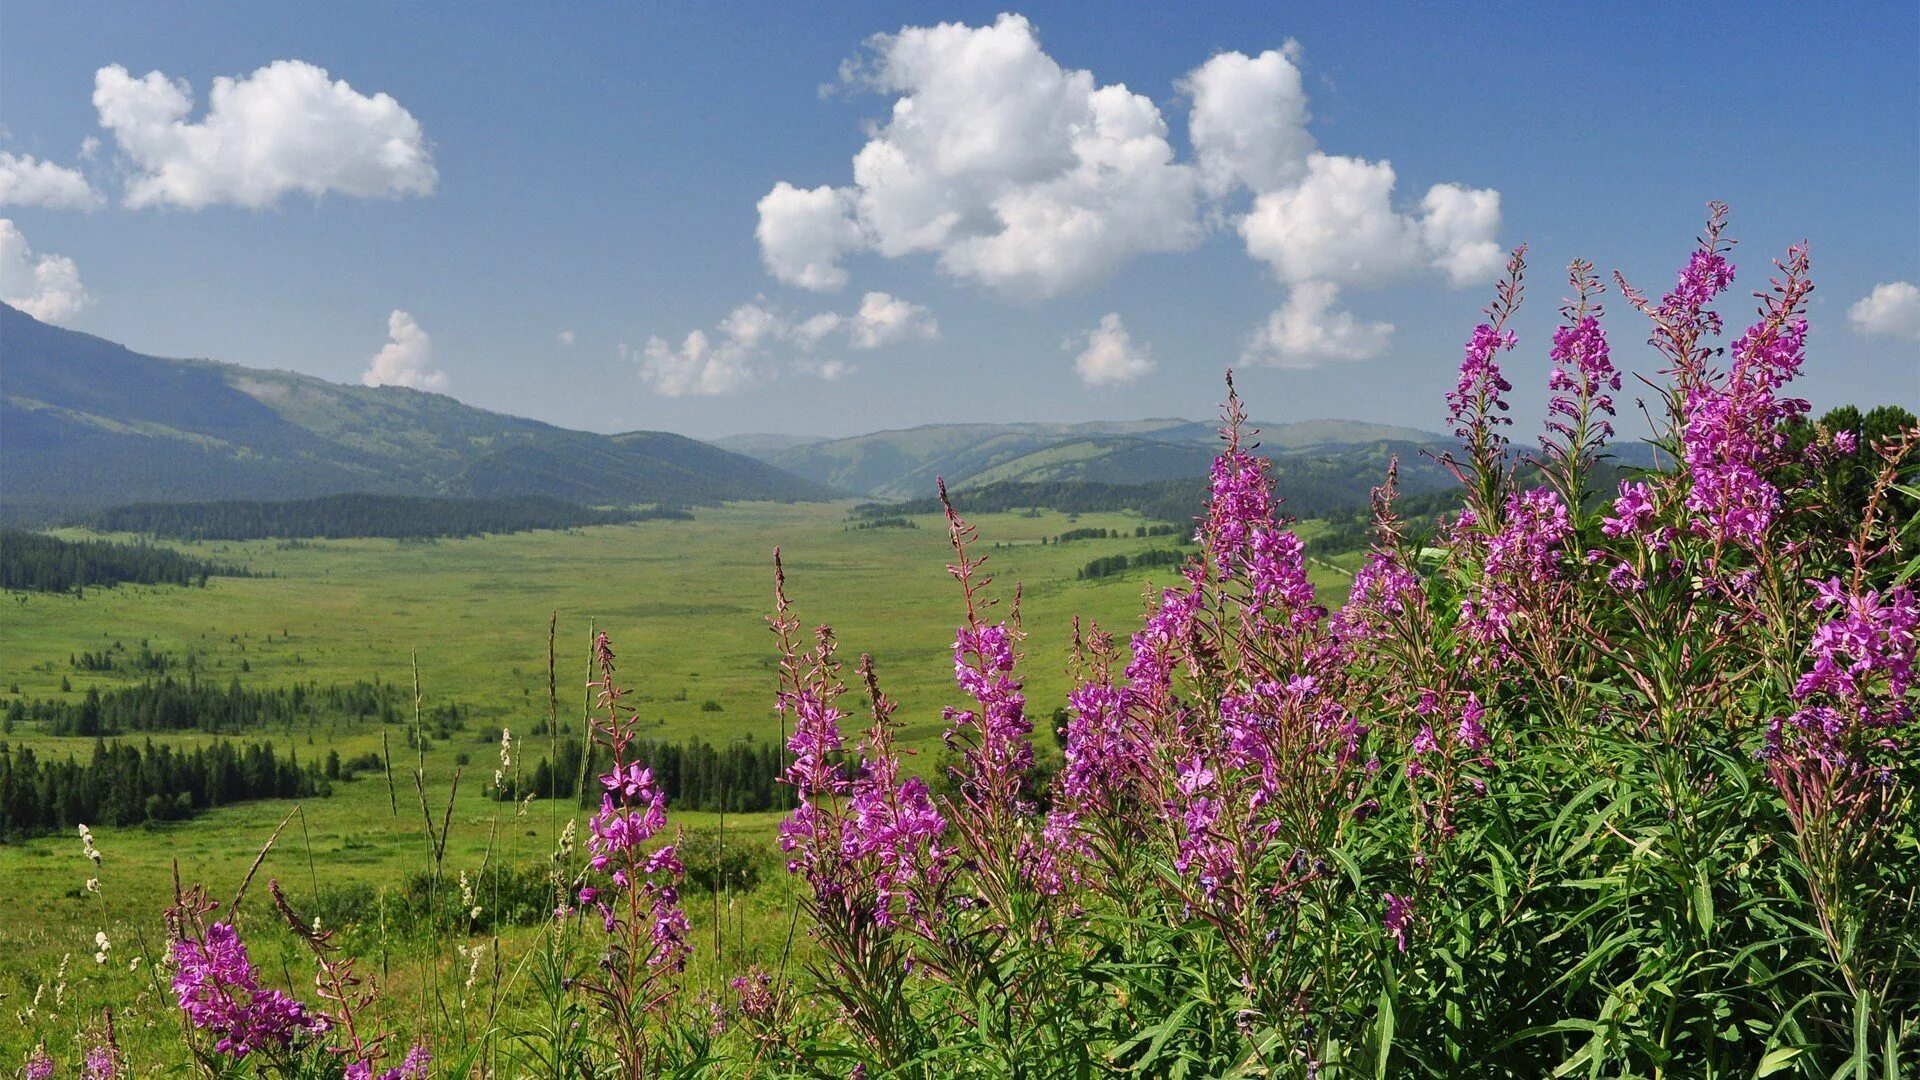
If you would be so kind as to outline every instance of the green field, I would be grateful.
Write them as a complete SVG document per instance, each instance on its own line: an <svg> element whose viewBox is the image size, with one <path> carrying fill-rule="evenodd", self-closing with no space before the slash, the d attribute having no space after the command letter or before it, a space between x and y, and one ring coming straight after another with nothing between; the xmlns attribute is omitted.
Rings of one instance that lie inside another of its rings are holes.
<svg viewBox="0 0 1920 1080"><path fill-rule="evenodd" d="M573 808L563 803L502 804L483 797L497 763L499 726L524 734L547 715L547 623L558 613L560 716L578 726L590 625L610 633L649 736L678 740L778 739L772 704L778 656L764 618L771 605L773 547L782 548L790 593L804 622L833 624L847 660L871 651L886 689L900 700L907 744L936 750L943 706L956 698L943 661L960 612L941 518L914 518L918 528L853 529L845 505L748 504L700 512L696 519L423 543L384 540L181 544L177 546L266 576L214 580L205 588L126 585L74 595L7 593L0 603L0 689L46 698L139 681L138 675L76 671L69 657L119 642L181 657L194 653L200 678L262 686L378 679L408 686L416 653L425 707L456 701L472 710L467 729L426 748L427 800L439 819L460 757L470 759L450 819L444 876L546 860ZM157 942L175 860L183 877L228 897L292 803L265 801L221 808L172 825L95 831L103 856L100 896L83 890L91 871L73 835L0 844L0 878L9 893L0 946L0 1061L16 1060L30 1038L64 1039L93 1002L128 1001L130 1031L171 1019L147 992L147 972L128 972L141 933ZM988 514L976 523L1000 596L1023 583L1027 691L1040 726L1065 697L1070 620L1077 613L1122 633L1136 625L1149 582L1172 578L1170 567L1076 582L1075 571L1095 557L1169 547L1169 537L1039 543L1070 528L1116 528L1130 534L1141 519L1127 514ZM356 883L387 889L428 864L415 757L391 729L397 792L378 774L336 785L332 798L304 800L263 865L256 887L275 876L297 901ZM757 891L728 907L715 897L688 899L700 945L777 951L785 942L788 885L776 867ZM379 945L392 987L459 998L469 964L438 940L427 954ZM240 739L270 738L305 761L381 749L379 724L319 722L312 730L249 732ZM6 737L13 747L86 757L93 740L42 735L28 728ZM767 848L775 816L731 816L728 837ZM257 947L283 950L262 966L301 971L288 935L265 934ZM94 933L104 928L113 944L108 964L95 963ZM549 737L527 736L518 755L530 767ZM246 901L256 926L272 922L260 891ZM507 935L502 986L523 953ZM1341 587L1339 570L1315 566L1322 590ZM684 814L689 827L715 827L715 814ZM695 979L718 978L713 964L701 962ZM186 744L210 735L154 735Z"/></svg>

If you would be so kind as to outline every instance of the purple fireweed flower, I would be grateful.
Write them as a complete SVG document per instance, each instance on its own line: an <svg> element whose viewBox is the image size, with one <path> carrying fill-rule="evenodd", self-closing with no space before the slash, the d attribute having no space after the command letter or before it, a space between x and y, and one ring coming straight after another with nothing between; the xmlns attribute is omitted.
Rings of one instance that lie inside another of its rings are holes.
<svg viewBox="0 0 1920 1080"><path fill-rule="evenodd" d="M1696 532L1714 539L1757 546L1779 512L1782 495L1767 475L1776 465L1785 441L1780 422L1807 412L1807 402L1776 393L1797 374L1804 359L1807 322L1800 314L1812 286L1806 275L1808 262L1804 247L1794 247L1781 267L1785 275L1765 298L1761 318L1732 345L1733 369L1722 379L1704 377L1689 390L1682 407L1682 457L1691 486L1686 501Z"/></svg>
<svg viewBox="0 0 1920 1080"><path fill-rule="evenodd" d="M1382 921L1383 928L1394 938L1400 951L1404 953L1408 947L1409 932L1412 919L1412 908L1408 899L1391 892L1387 892L1382 895L1385 910Z"/></svg>
<svg viewBox="0 0 1920 1080"><path fill-rule="evenodd" d="M1842 429L1833 433L1832 438L1833 449L1840 455L1852 455L1858 450L1858 436L1852 431Z"/></svg>
<svg viewBox="0 0 1920 1080"><path fill-rule="evenodd" d="M1527 595L1558 579L1562 545L1573 529L1567 507L1556 492L1544 488L1511 494L1506 502L1504 526L1487 541L1482 579L1462 601L1462 624L1473 640L1496 647L1490 659L1496 666L1507 654L1506 640L1523 610Z"/></svg>
<svg viewBox="0 0 1920 1080"><path fill-rule="evenodd" d="M1239 448L1237 423L1232 414L1237 405L1230 404L1228 421L1230 447L1216 458L1212 466L1207 516L1200 533L1221 577L1246 564L1254 531L1274 523L1274 507L1271 481L1267 474L1268 462Z"/></svg>
<svg viewBox="0 0 1920 1080"><path fill-rule="evenodd" d="M121 1073L119 1055L112 1046L104 1044L92 1046L87 1052L84 1060L83 1073L85 1080L115 1080Z"/></svg>
<svg viewBox="0 0 1920 1080"><path fill-rule="evenodd" d="M896 924L896 906L909 918L921 922L932 915L923 907L928 896L937 895L951 871L951 854L941 842L948 823L935 806L926 784L918 776L900 780L898 755L890 748L890 733L882 738L870 735L863 752L861 775L853 784L846 816L840 823L839 853L850 876L858 876L872 897L872 918L883 927ZM850 882L834 882L831 889L844 892Z"/></svg>
<svg viewBox="0 0 1920 1080"><path fill-rule="evenodd" d="M1735 276L1735 267L1721 254L1717 243L1710 240L1708 245L1695 251L1679 274L1675 286L1662 299L1655 313L1657 319L1677 333L1718 335L1723 325L1719 315L1707 307L1731 285Z"/></svg>
<svg viewBox="0 0 1920 1080"><path fill-rule="evenodd" d="M1797 682L1792 693L1797 701L1823 695L1852 703L1861 722L1879 726L1905 719L1912 714L1904 699L1913 682L1916 646L1916 627L1920 625L1920 607L1912 590L1905 586L1893 588L1884 595L1874 590L1852 595L1837 578L1814 583L1820 607L1832 612L1827 622L1817 628L1808 646L1813 665ZM1872 694L1878 681L1884 680L1883 696Z"/></svg>
<svg viewBox="0 0 1920 1080"><path fill-rule="evenodd" d="M1014 676L1015 658L1010 628L1004 623L967 625L957 630L953 647L955 679L961 689L976 701L977 709L945 709L950 728L946 735L950 746L960 733L971 730L974 735L965 751L966 775L990 808L1001 806L1023 814L1027 809L1017 796L1022 780L1032 765L1031 723L1026 716L1022 683Z"/></svg>
<svg viewBox="0 0 1920 1080"><path fill-rule="evenodd" d="M401 1064L378 1074L380 1080L424 1080L428 1077L431 1054L423 1044L415 1044L409 1050ZM345 1073L347 1080L374 1080L373 1066L371 1062L363 1060L348 1064Z"/></svg>
<svg viewBox="0 0 1920 1080"><path fill-rule="evenodd" d="M1619 486L1619 494L1612 503L1613 513L1602 521L1601 529L1606 536L1617 538L1643 532L1654 518L1655 509L1652 498L1653 488L1644 482L1622 480Z"/></svg>
<svg viewBox="0 0 1920 1080"><path fill-rule="evenodd" d="M48 1080L53 1076L55 1065L53 1058L47 1053L42 1044L29 1052L24 1063L23 1074L27 1080Z"/></svg>
<svg viewBox="0 0 1920 1080"><path fill-rule="evenodd" d="M1460 721L1455 733L1455 740L1467 751L1477 751L1487 747L1489 739L1483 724L1486 711L1475 694L1470 692L1461 712Z"/></svg>
<svg viewBox="0 0 1920 1080"><path fill-rule="evenodd" d="M1145 767L1148 748L1129 723L1122 691L1106 684L1088 683L1069 694L1064 750L1065 766L1060 775L1060 792L1064 803L1078 808L1093 805L1107 806L1117 794L1131 787Z"/></svg>
<svg viewBox="0 0 1920 1080"><path fill-rule="evenodd" d="M1573 454L1583 453L1589 444L1611 437L1613 430L1609 421L1591 419L1598 414L1613 417L1615 410L1612 394L1621 388L1621 373L1612 365L1607 337L1597 318L1600 313L1596 307L1592 312L1556 329L1549 357L1554 365L1547 384L1552 396L1549 403L1547 428L1571 440L1578 440L1588 445L1566 447Z"/></svg>
<svg viewBox="0 0 1920 1080"><path fill-rule="evenodd" d="M1024 881L1039 894L1060 897L1082 882L1081 868L1092 855L1091 847L1074 814L1065 810L1054 810L1048 814L1044 825L1037 834L1028 829L1017 845L1016 858Z"/></svg>
<svg viewBox="0 0 1920 1080"><path fill-rule="evenodd" d="M204 941L186 937L173 942L174 972L171 985L180 1007L194 1026L215 1036L214 1050L237 1057L270 1047L283 1048L308 1035L326 1031L326 1020L309 1013L305 1006L280 991L261 988L246 947L230 923L213 923L207 928Z"/></svg>
<svg viewBox="0 0 1920 1080"><path fill-rule="evenodd" d="M644 848L667 824L666 799L649 767L627 757L633 741L630 713L618 704L625 691L615 685L612 649L603 633L595 639L601 672L599 706L607 712L597 723L614 756L609 771L599 778L603 793L600 809L589 821L588 869L605 877L582 885L577 894L582 909L597 909L606 933L615 937L614 949L632 956L650 979L683 970L689 954L687 919L678 902L678 885L685 873L672 843L649 852ZM610 991L607 998L619 1008L632 1007L625 988ZM663 997L644 1005L650 1009L667 1000Z"/></svg>
<svg viewBox="0 0 1920 1080"><path fill-rule="evenodd" d="M1346 647L1357 646L1384 636L1392 622L1404 616L1410 607L1416 606L1423 596L1419 576L1402 566L1391 552L1373 551L1355 574L1346 604L1334 615L1329 628L1334 638Z"/></svg>
<svg viewBox="0 0 1920 1080"><path fill-rule="evenodd" d="M1477 431L1491 434L1492 427L1511 424L1511 419L1503 415L1510 408L1502 396L1513 388L1499 368L1496 357L1500 351L1510 351L1517 343L1516 335L1510 330L1500 330L1486 322L1476 326L1465 347L1465 355L1460 368L1456 388L1448 393L1449 419L1457 436L1472 442Z"/></svg>

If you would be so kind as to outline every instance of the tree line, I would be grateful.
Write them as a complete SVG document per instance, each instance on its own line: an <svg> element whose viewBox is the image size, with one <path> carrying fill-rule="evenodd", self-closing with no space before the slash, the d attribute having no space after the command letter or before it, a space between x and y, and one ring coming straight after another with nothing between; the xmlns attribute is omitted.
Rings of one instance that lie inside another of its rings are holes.
<svg viewBox="0 0 1920 1080"><path fill-rule="evenodd" d="M1190 553L1172 549L1155 549L1131 555L1119 554L1101 557L1090 561L1076 573L1077 580L1090 580L1117 575L1131 569L1165 566L1177 566L1183 563L1190 557Z"/></svg>
<svg viewBox="0 0 1920 1080"><path fill-rule="evenodd" d="M189 540L242 540L283 538L449 538L662 519L691 520L692 513L679 507L603 510L542 496L490 498L450 498L362 493L273 501L241 500L183 503L138 503L102 510L86 520L87 526L107 532L126 532Z"/></svg>
<svg viewBox="0 0 1920 1080"><path fill-rule="evenodd" d="M794 804L789 787L780 781L786 765L781 748L768 741L735 742L718 747L699 739L684 743L642 739L630 749L630 759L646 763L674 809L703 811L756 812L790 809ZM583 750L579 742L570 742L560 748L554 761L543 755L533 767L496 789L495 798L578 798L582 806L598 806L603 789L594 779L610 767L604 750L597 748L588 769L582 769ZM588 776L584 791L580 785L582 775Z"/></svg>
<svg viewBox="0 0 1920 1080"><path fill-rule="evenodd" d="M79 701L38 699L28 702L18 698L9 703L0 724L7 733L32 720L47 734L90 737L107 736L133 731L198 731L227 734L276 726L287 727L325 715L365 719L377 717L390 722L397 719L401 695L397 686L362 680L350 685L321 687L311 683L264 689L245 688L236 677L225 685L169 676L132 686L107 689L92 686Z"/></svg>
<svg viewBox="0 0 1920 1080"><path fill-rule="evenodd" d="M71 755L61 761L0 740L0 839L72 830L80 824L119 826L184 819L206 809L254 799L330 796L333 785L315 764L302 764L292 749L282 756L268 742L241 744L222 740L187 750L148 742L143 748L115 741L96 741L91 756L84 763Z"/></svg>
<svg viewBox="0 0 1920 1080"><path fill-rule="evenodd" d="M81 591L88 587L109 587L120 583L163 584L204 587L211 576L249 576L246 571L145 544L128 544L98 540L72 541L40 533L17 530L0 530L0 589L58 592Z"/></svg>

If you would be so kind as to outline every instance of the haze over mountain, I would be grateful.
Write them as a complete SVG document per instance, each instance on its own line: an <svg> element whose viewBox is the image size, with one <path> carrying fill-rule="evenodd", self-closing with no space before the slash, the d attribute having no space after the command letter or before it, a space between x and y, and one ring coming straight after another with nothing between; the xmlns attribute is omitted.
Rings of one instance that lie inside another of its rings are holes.
<svg viewBox="0 0 1920 1080"><path fill-rule="evenodd" d="M6 509L77 510L132 502L299 498L349 492L497 498L536 495L589 504L681 503L752 499L911 498L929 495L938 476L957 489L1008 481L1137 483L1204 476L1219 445L1214 423L1173 418L1075 423L940 424L826 440L780 435L738 435L717 446L666 432L587 433L471 407L445 395L406 388L343 385L296 373L143 355L97 337L46 324L0 303L0 502ZM1405 457L1442 437L1408 428L1335 419L1260 425L1264 450L1338 477L1376 478L1391 453Z"/></svg>
<svg viewBox="0 0 1920 1080"><path fill-rule="evenodd" d="M292 498L353 491L450 496L550 496L582 503L708 502L717 500L826 498L835 493L762 462L671 433L591 434L475 408L443 395L405 388L342 385L295 373L147 356L93 336L45 324L13 307L0 303L0 502L9 507L77 508L135 501Z"/></svg>
<svg viewBox="0 0 1920 1080"><path fill-rule="evenodd" d="M956 489L998 482L1082 480L1127 483L1205 475L1219 446L1216 424L1175 418L1073 423L937 424L831 440L807 441L772 435L736 436L726 445L814 482L878 497L917 498L931 493L937 476ZM1392 452L1408 453L1423 445L1446 441L1443 435L1392 425L1325 419L1260 425L1259 445L1272 456L1308 455L1333 459L1359 458L1384 464Z"/></svg>

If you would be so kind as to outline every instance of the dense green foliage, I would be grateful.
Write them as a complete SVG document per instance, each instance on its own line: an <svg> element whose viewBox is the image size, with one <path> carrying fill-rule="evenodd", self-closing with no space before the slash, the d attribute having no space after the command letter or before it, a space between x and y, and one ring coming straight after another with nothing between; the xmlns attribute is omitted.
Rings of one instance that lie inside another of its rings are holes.
<svg viewBox="0 0 1920 1080"><path fill-rule="evenodd" d="M339 538L362 537L409 538L456 537L656 520L689 520L691 512L675 507L615 510L593 509L542 496L483 499L460 499L358 493L279 501L240 500L198 503L138 503L108 509L90 516L85 524L100 531L138 533L185 540L242 540L272 538Z"/></svg>
<svg viewBox="0 0 1920 1080"><path fill-rule="evenodd" d="M163 548L95 540L73 541L43 534L16 530L0 530L0 588L56 592L129 583L188 585L204 586L210 576L244 576L244 570L190 557Z"/></svg>
<svg viewBox="0 0 1920 1080"><path fill-rule="evenodd" d="M1121 574L1129 570L1156 567L1179 566L1190 557L1190 553L1174 549L1154 549L1130 555L1119 554L1097 558L1089 561L1076 575L1078 580L1089 580Z"/></svg>
<svg viewBox="0 0 1920 1080"><path fill-rule="evenodd" d="M143 748L118 741L98 741L87 760L43 758L30 748L15 748L0 740L0 838L16 838L44 832L69 831L82 824L122 826L184 819L201 810L254 799L302 797L331 794L331 782L313 762L302 764L291 750L282 757L269 742L241 744L220 740L188 750L149 742Z"/></svg>
<svg viewBox="0 0 1920 1080"><path fill-rule="evenodd" d="M632 745L631 757L653 771L655 782L675 807L688 810L739 813L789 809L792 805L791 790L780 781L785 764L780 746L767 740L736 741L719 747L698 739L680 743L641 738ZM591 781L582 789L581 778L606 772L606 753L597 751L588 768L582 768L582 749L578 741L569 741L551 758L546 756L497 785L494 797L505 800L529 797L578 799L581 806L598 807L602 791Z"/></svg>
<svg viewBox="0 0 1920 1080"><path fill-rule="evenodd" d="M224 685L194 677L179 679L169 676L136 685L103 690L94 685L77 701L63 699L26 701L16 697L5 707L4 722L10 731L29 721L48 734L93 737L131 732L197 731L228 735L266 728L286 730L326 717L395 720L401 697L397 687L364 681L347 686L304 684L270 688L247 688L235 676ZM458 718L458 709L442 705L427 720L439 728Z"/></svg>

